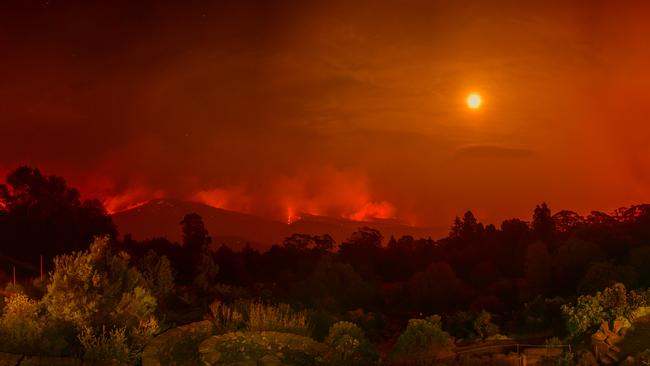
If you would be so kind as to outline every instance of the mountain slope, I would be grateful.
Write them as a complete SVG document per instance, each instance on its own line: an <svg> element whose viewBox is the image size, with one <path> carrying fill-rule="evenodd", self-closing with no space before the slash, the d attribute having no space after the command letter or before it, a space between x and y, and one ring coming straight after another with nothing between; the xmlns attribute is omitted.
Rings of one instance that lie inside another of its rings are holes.
<svg viewBox="0 0 650 366"><path fill-rule="evenodd" d="M320 216L307 215L289 225L284 223L237 212L217 208L200 203L165 199L157 199L135 208L113 214L113 218L121 235L129 233L137 240L164 236L173 241L181 241L180 221L186 213L196 213L201 216L216 245L225 243L234 248L241 248L248 242L256 248L265 249L276 243L280 243L286 237L294 233L319 234L329 233L339 243L360 227L367 226L380 230L385 237L411 235L417 238L441 235L441 229L411 227L394 220L379 220L363 222Z"/></svg>

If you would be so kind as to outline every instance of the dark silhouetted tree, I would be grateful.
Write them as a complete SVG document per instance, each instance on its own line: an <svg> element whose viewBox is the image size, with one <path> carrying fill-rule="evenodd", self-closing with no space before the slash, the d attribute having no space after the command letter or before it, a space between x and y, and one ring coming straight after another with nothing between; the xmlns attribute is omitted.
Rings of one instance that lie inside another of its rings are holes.
<svg viewBox="0 0 650 366"><path fill-rule="evenodd" d="M191 213L184 216L181 222L184 250L187 254L188 263L193 270L192 282L198 291L202 292L206 292L214 280L218 272L218 267L215 262L210 249L211 239L200 215L195 213ZM188 274L189 271L182 271Z"/></svg>
<svg viewBox="0 0 650 366"><path fill-rule="evenodd" d="M533 233L536 239L544 242L548 247L550 252L554 254L557 249L554 236L554 222L552 218L550 209L544 201L541 205L537 205L533 214L533 221L532 223Z"/></svg>
<svg viewBox="0 0 650 366"><path fill-rule="evenodd" d="M38 169L22 166L8 174L5 184L0 185L0 241L2 254L28 262L38 264L39 255L44 255L46 267L50 264L53 257L58 254L87 249L95 236L109 236L115 239L117 232L115 226L99 200L81 200L79 193L76 189L68 187L64 179L60 177L43 175Z"/></svg>

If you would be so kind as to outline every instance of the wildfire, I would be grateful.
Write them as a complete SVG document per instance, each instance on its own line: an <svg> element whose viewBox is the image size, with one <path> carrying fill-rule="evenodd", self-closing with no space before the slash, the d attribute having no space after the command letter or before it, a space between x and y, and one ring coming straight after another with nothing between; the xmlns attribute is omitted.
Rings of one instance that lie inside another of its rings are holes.
<svg viewBox="0 0 650 366"><path fill-rule="evenodd" d="M108 214L112 214L136 208L145 205L153 199L159 199L165 197L164 191L152 191L144 189L131 189L119 194L112 195L105 198L102 202Z"/></svg>
<svg viewBox="0 0 650 366"><path fill-rule="evenodd" d="M294 210L292 207L288 207L287 210L287 225L290 225L301 218L300 216L295 214Z"/></svg>
<svg viewBox="0 0 650 366"><path fill-rule="evenodd" d="M390 203L383 201L379 202L368 202L363 205L360 209L353 213L347 216L348 218L356 221L367 221L373 219L386 219L395 217L395 209Z"/></svg>

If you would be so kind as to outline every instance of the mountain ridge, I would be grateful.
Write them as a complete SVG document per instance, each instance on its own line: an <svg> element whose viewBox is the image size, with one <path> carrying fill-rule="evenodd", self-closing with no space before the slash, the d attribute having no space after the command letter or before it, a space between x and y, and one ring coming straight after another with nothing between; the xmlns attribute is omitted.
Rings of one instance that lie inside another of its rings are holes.
<svg viewBox="0 0 650 366"><path fill-rule="evenodd" d="M130 234L135 240L142 240L161 237L174 241L181 241L180 222L185 214L196 213L202 217L215 245L226 244L237 250L248 244L258 249L266 249L275 244L281 243L286 237L294 233L302 233L314 235L331 234L338 244L348 238L350 234L359 228L365 226L377 229L387 238L394 236L411 235L415 237L431 237L443 234L440 228L430 228L409 226L395 219L379 219L368 221L356 221L342 218L305 214L289 224L245 213L218 208L197 202L168 199L154 199L136 207L115 213L111 215L121 235Z"/></svg>

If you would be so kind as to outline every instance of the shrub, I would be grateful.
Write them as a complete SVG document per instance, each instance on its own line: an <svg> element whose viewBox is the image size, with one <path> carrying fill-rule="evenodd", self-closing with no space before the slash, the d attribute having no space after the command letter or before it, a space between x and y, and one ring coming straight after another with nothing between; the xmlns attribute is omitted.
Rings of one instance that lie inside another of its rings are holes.
<svg viewBox="0 0 650 366"><path fill-rule="evenodd" d="M83 359L89 361L100 361L106 363L116 362L120 364L132 364L137 356L131 351L129 347L125 328L116 328L108 331L103 326L101 332L96 334L91 327L85 326L79 334L79 340L84 350Z"/></svg>
<svg viewBox="0 0 650 366"><path fill-rule="evenodd" d="M473 322L473 326L476 333L480 337L484 340L499 333L499 328L496 324L492 323L492 316L488 311L482 310L476 317Z"/></svg>
<svg viewBox="0 0 650 366"><path fill-rule="evenodd" d="M336 317L331 313L325 310L319 309L321 310L313 310L310 314L309 323L312 337L318 341L324 341L325 337L328 335L329 329L336 321Z"/></svg>
<svg viewBox="0 0 650 366"><path fill-rule="evenodd" d="M5 299L5 305L4 312L0 320L0 337L2 341L1 347L3 351L8 352L20 353L25 352L37 353L43 333L43 325L38 313L38 305L36 301L29 299L25 294L17 293Z"/></svg>
<svg viewBox="0 0 650 366"><path fill-rule="evenodd" d="M644 306L648 305L645 297L633 291L628 292L623 284L616 284L592 295L583 295L578 298L575 306L568 304L562 306L562 311L566 321L566 326L569 333L569 337L576 338L594 330L604 321L611 321L618 318L633 319Z"/></svg>
<svg viewBox="0 0 650 366"><path fill-rule="evenodd" d="M437 351L446 349L449 345L450 337L448 333L442 330L441 325L440 316L434 315L424 319L410 319L404 332L399 337L393 351L394 356L409 354L415 354L421 352Z"/></svg>
<svg viewBox="0 0 650 366"><path fill-rule="evenodd" d="M224 333L241 329L245 327L244 316L233 306L227 305L218 300L216 300L210 304L211 318L218 332L222 332Z"/></svg>
<svg viewBox="0 0 650 366"><path fill-rule="evenodd" d="M139 265L140 270L147 288L156 298L159 304L164 304L168 298L174 291L174 277L171 264L167 257L158 255L155 251L149 249L149 252L140 260Z"/></svg>
<svg viewBox="0 0 650 366"><path fill-rule="evenodd" d="M47 312L55 318L73 323L80 329L85 326L94 326L98 328L106 324L114 324L120 321L127 321L132 324L137 324L142 317L151 315L157 306L155 300L144 287L142 276L135 269L129 268L127 255L112 255L109 250L107 238L100 238L90 245L90 250L59 256L54 259L55 267L43 301ZM127 315L135 319L126 319ZM135 309L140 306L144 308Z"/></svg>
<svg viewBox="0 0 650 366"><path fill-rule="evenodd" d="M472 313L463 311L459 311L445 318L445 322L446 328L450 334L457 338L470 340L477 337L474 327L474 321L475 317Z"/></svg>
<svg viewBox="0 0 650 366"><path fill-rule="evenodd" d="M306 335L309 333L308 320L308 316L306 312L296 312L292 310L290 306L286 304L266 305L260 302L252 302L248 307L248 329L254 331L273 331L295 333L295 334Z"/></svg>
<svg viewBox="0 0 650 366"><path fill-rule="evenodd" d="M157 307L157 300L146 288L146 283L140 273L134 268L129 268L128 256L122 253L115 255L111 253L107 238L98 238L91 245L89 250L61 256L54 258L55 266L47 292L42 301L49 318L58 323L72 325L78 335L77 340L83 348L85 357L95 360L115 354L122 355L124 347L128 348L129 358L137 362L138 354L151 337L159 331L158 323L154 315ZM115 324L119 324L121 328L115 329ZM116 357L121 360L123 356ZM120 342L125 342L123 347Z"/></svg>
<svg viewBox="0 0 650 366"><path fill-rule="evenodd" d="M371 344L366 338L363 330L356 325L350 322L340 321L331 326L328 335L325 339L325 343L328 347L328 351L326 357L326 363L330 365L371 365L376 363L378 359L378 355Z"/></svg>

